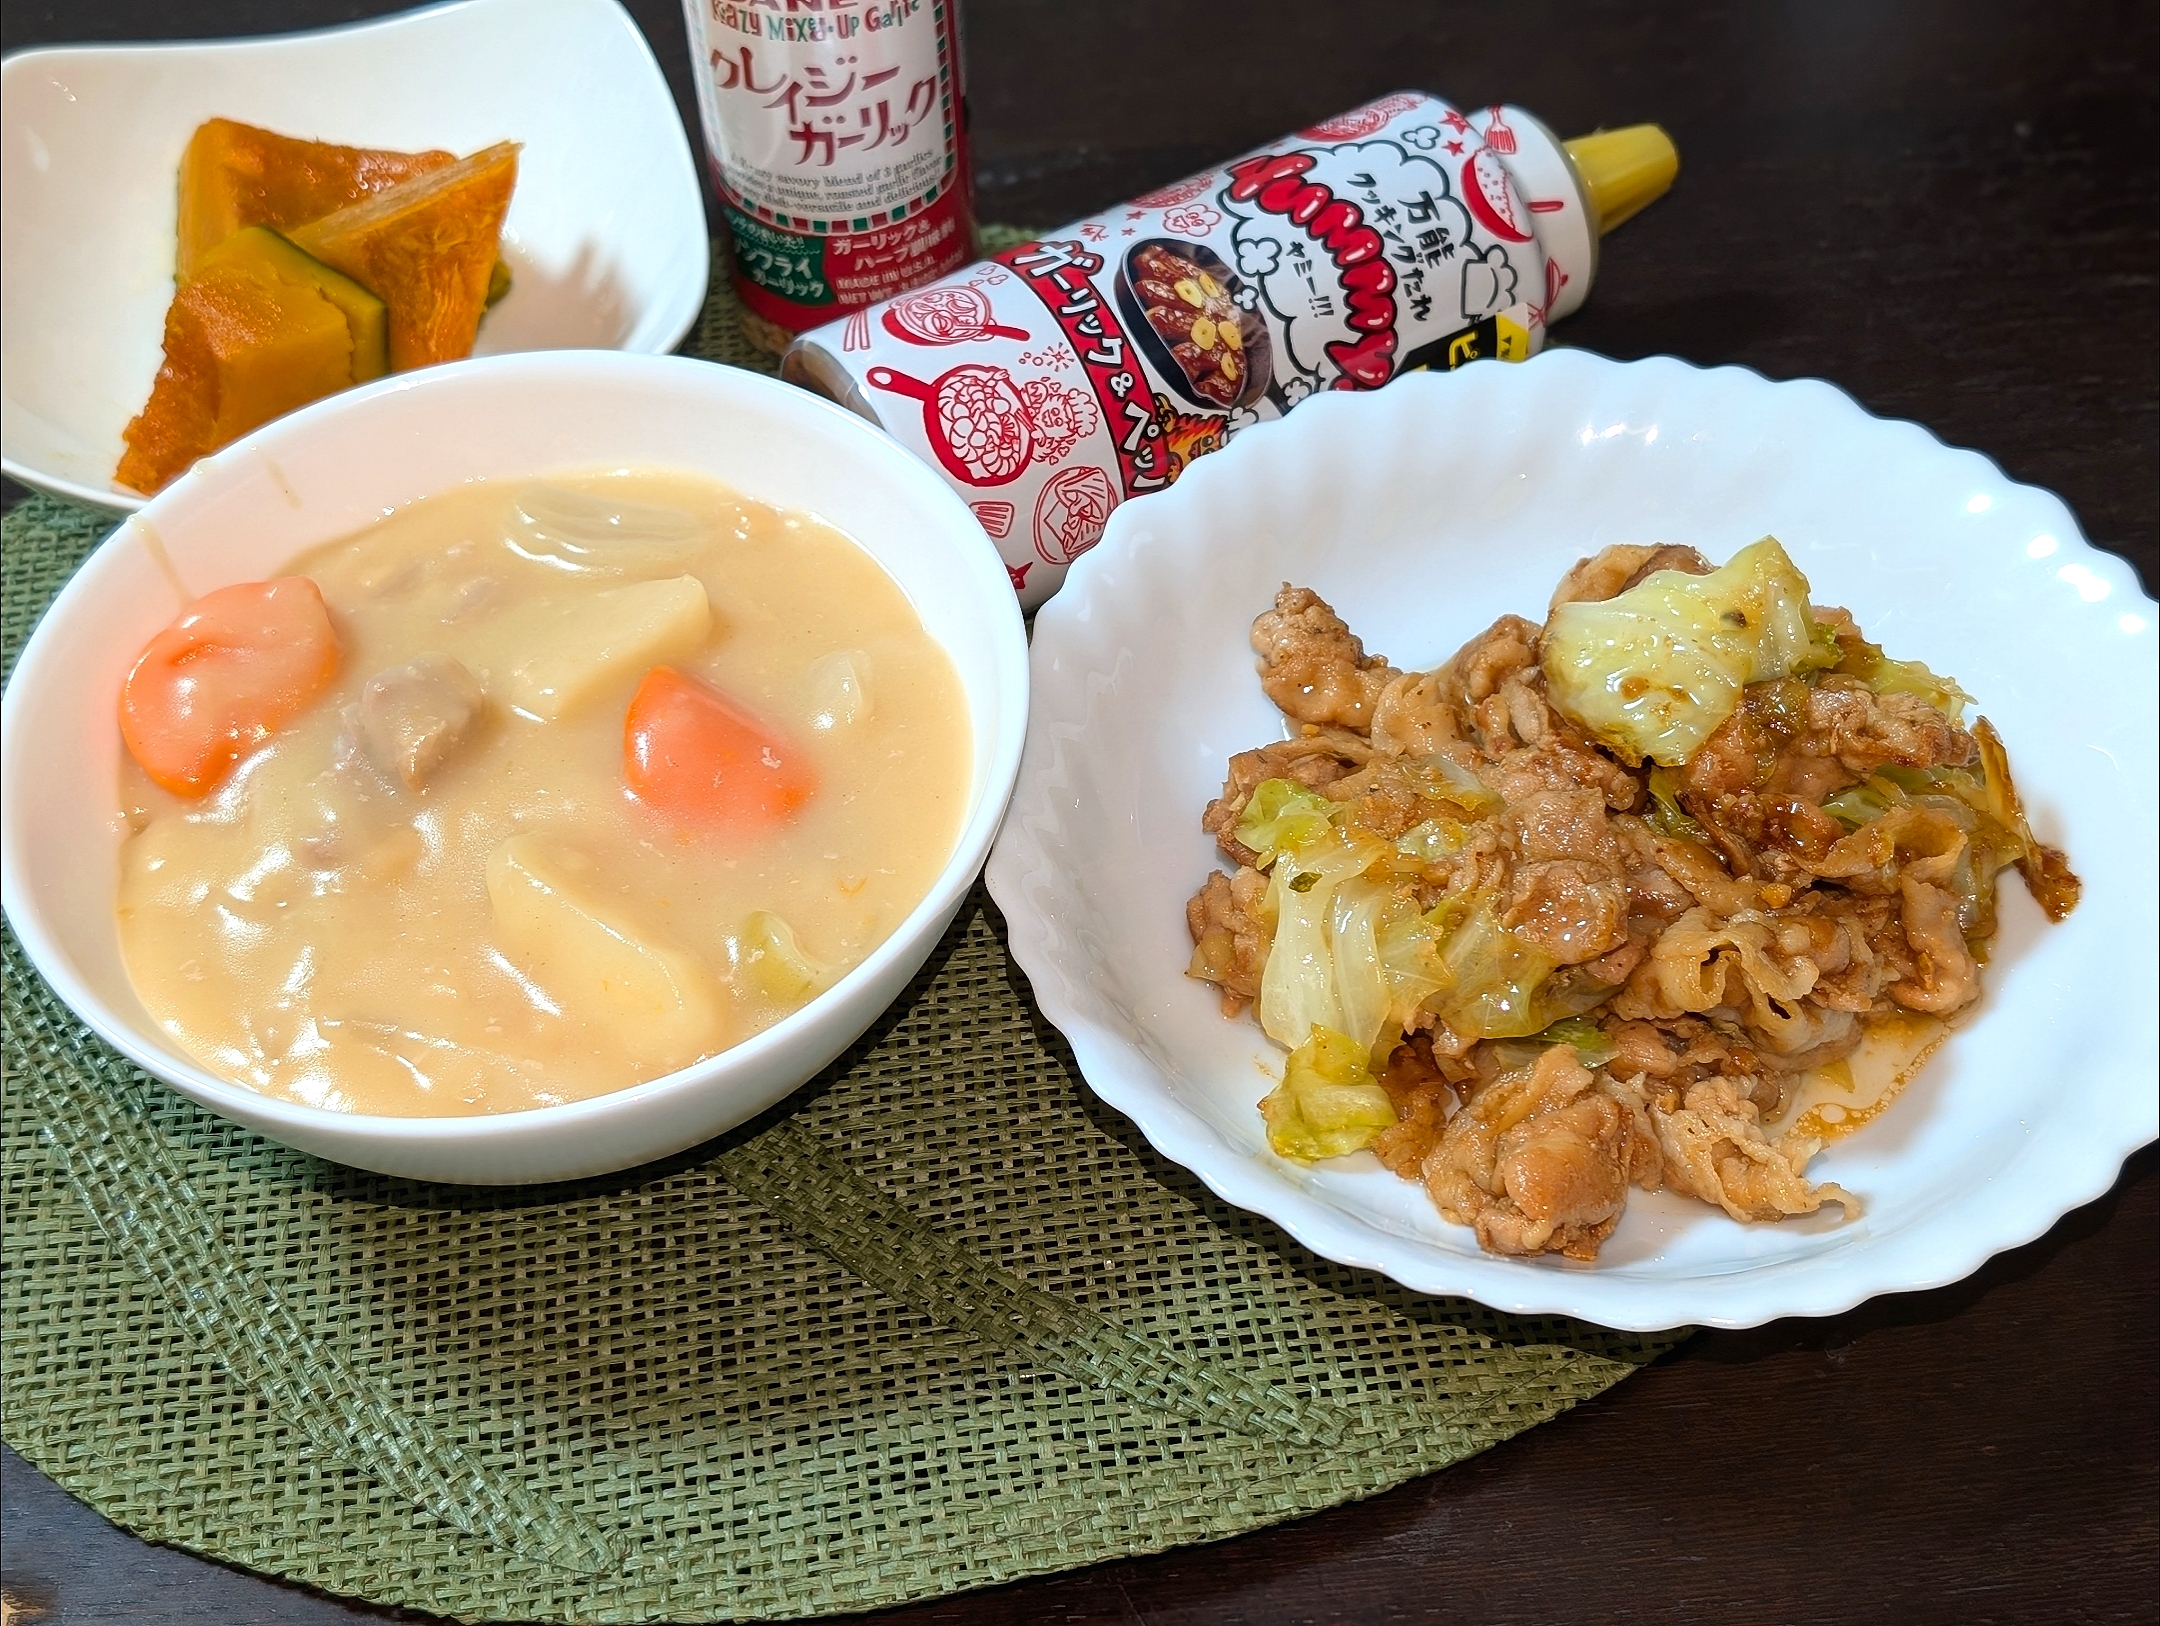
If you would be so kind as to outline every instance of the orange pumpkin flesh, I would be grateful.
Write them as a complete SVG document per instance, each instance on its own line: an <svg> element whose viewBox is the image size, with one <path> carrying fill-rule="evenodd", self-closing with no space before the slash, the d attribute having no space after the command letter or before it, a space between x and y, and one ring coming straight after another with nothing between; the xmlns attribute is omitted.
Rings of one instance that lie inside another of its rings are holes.
<svg viewBox="0 0 2160 1626"><path fill-rule="evenodd" d="M193 274L202 256L236 232L254 225L283 230L315 220L378 192L457 161L448 151L398 152L302 140L219 117L197 128L182 158L179 173L178 277L183 281Z"/></svg>
<svg viewBox="0 0 2160 1626"><path fill-rule="evenodd" d="M178 290L165 317L164 359L147 404L122 434L127 447L114 476L122 484L145 494L155 492L199 459L272 418L351 384L354 338L346 314L314 285L284 280L255 262L214 265Z"/></svg>
<svg viewBox="0 0 2160 1626"><path fill-rule="evenodd" d="M405 153L304 141L223 118L198 127L180 170L179 290L167 312L164 360L143 411L127 426L116 481L139 492L154 493L196 461L271 418L383 371L428 365L470 354L481 315L510 285L496 251L517 168L517 145L507 142L462 160L440 151Z"/></svg>
<svg viewBox="0 0 2160 1626"><path fill-rule="evenodd" d="M387 372L387 313L382 301L357 283L299 251L283 236L266 227L251 227L234 234L204 256L198 275L222 265L246 265L262 276L315 290L343 312L352 334L351 383L369 382Z"/></svg>
<svg viewBox="0 0 2160 1626"><path fill-rule="evenodd" d="M469 355L485 306L501 230L516 180L518 145L505 142L394 186L287 233L296 247L366 287L388 306L390 367L399 372Z"/></svg>

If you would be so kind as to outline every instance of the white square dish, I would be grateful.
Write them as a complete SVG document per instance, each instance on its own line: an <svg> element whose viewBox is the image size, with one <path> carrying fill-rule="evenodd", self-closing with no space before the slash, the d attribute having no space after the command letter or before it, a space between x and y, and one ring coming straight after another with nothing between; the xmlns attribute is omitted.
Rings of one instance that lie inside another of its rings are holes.
<svg viewBox="0 0 2160 1626"><path fill-rule="evenodd" d="M665 353L678 343L702 309L710 264L698 173L671 94L640 32L614 0L462 0L338 30L220 42L51 49L17 53L0 70L0 470L28 485L111 508L133 511L145 499L111 483L125 425L144 403L160 362L163 315L172 293L178 159L196 126L219 115L336 144L471 152L503 139L523 143L518 181L502 240L515 285L482 323L475 354L577 348Z"/></svg>
<svg viewBox="0 0 2160 1626"><path fill-rule="evenodd" d="M1563 350L1523 363L1408 376L1373 394L1331 394L1243 434L1161 493L1124 505L1034 624L1032 719L1019 784L987 873L1017 961L1096 1092L1226 1200L1269 1217L1322 1256L1515 1313L1561 1312L1632 1331L1836 1313L1871 1295L1950 1283L2108 1189L2125 1155L2155 1136L2156 613L2124 561L2090 548L2061 501L1910 425L1873 418L1836 388L1660 359L1624 364ZM1596 1264L1494 1256L1369 1154L1303 1165L1272 1153L1256 1103L1282 1073L1282 1056L1249 1016L1225 1021L1212 990L1189 978L1185 901L1220 859L1199 821L1232 753L1284 736L1284 721L1256 682L1249 628L1285 580L1317 590L1374 650L1412 671L1433 667L1505 612L1539 616L1564 570L1612 542L1685 542L1719 562L1765 533L1779 537L1823 604L1845 605L1886 649L1957 677L2003 734L2041 839L2063 846L2086 888L2075 913L2051 927L2015 879L2002 886L2002 927L1977 1006L1882 1119L1824 1148L1807 1173L1857 1192L1865 1212L1748 1226L1669 1192L1636 1194Z"/></svg>

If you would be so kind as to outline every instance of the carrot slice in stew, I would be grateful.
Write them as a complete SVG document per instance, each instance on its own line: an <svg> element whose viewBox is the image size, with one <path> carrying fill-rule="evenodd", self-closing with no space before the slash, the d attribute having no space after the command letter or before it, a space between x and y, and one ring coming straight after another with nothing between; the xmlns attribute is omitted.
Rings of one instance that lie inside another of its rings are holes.
<svg viewBox="0 0 2160 1626"><path fill-rule="evenodd" d="M767 830L789 820L816 792L816 776L803 750L718 692L663 665L648 672L633 698L626 715L624 741L625 778L633 794L651 807L684 823L723 826L747 832Z"/></svg>
<svg viewBox="0 0 2160 1626"><path fill-rule="evenodd" d="M151 639L124 681L120 697L120 726L127 749L155 782L180 796L200 796L214 787L243 756L308 707L328 685L336 669L339 646L317 585L303 577L230 585L207 594Z"/></svg>

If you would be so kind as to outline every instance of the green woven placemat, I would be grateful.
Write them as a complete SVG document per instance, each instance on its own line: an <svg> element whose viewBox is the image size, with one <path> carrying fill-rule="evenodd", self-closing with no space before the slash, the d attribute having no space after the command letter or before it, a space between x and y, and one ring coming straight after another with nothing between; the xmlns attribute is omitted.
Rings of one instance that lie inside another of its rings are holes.
<svg viewBox="0 0 2160 1626"><path fill-rule="evenodd" d="M465 1618L616 1622L764 1619L862 1609L1232 1534L1382 1490L1485 1448L1605 1388L1672 1343L1419 1296L1307 1254L1267 1223L1227 1207L1089 1096L1064 1045L1033 1010L995 910L978 891L900 1002L850 1053L782 1107L716 1143L613 1179L507 1192L431 1186L359 1173L275 1146L188 1103L89 1037L5 938L0 1388L7 1442L99 1512L138 1534L333 1591ZM111 517L37 496L5 519L5 661ZM693 352L751 365L720 278Z"/></svg>

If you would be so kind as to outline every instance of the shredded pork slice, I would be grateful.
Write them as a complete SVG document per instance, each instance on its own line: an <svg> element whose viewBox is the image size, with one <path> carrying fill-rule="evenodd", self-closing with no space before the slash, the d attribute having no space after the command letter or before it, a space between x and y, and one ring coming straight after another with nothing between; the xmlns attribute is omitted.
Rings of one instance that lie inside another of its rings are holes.
<svg viewBox="0 0 2160 1626"><path fill-rule="evenodd" d="M1418 1180L1421 1166L1439 1142L1456 1100L1431 1049L1429 1037L1418 1035L1396 1047L1378 1077L1398 1116L1398 1123L1381 1133L1372 1148L1382 1165L1403 1179Z"/></svg>
<svg viewBox="0 0 2160 1626"><path fill-rule="evenodd" d="M1517 615L1502 615L1484 632L1469 640L1442 670L1458 685L1463 699L1474 706L1498 691L1507 678L1536 669L1542 629Z"/></svg>
<svg viewBox="0 0 2160 1626"><path fill-rule="evenodd" d="M1752 706L1743 704L1708 737L1680 773L1691 803L1711 807L1720 796L1755 790L1817 802L1887 766L1916 769L1969 765L1979 757L1975 738L1918 695L1895 692L1880 696L1852 680L1831 676L1806 692L1805 713L1797 732L1785 739L1766 736ZM1749 686L1751 699L1768 686Z"/></svg>
<svg viewBox="0 0 2160 1626"><path fill-rule="evenodd" d="M1230 758L1223 791L1203 812L1201 828L1216 838L1219 849L1235 864L1251 865L1258 856L1236 839L1236 827L1256 788L1267 779L1283 778L1319 791L1352 773L1370 759L1371 751L1364 740L1343 730L1309 727L1293 738L1241 753Z"/></svg>
<svg viewBox="0 0 2160 1626"><path fill-rule="evenodd" d="M1974 737L1917 694L1895 692L1878 696L1861 686L1833 686L1835 679L1828 679L1808 694L1808 731L1797 746L1802 753L1835 758L1850 772L1863 776L1887 765L1916 769L1969 765L1979 757Z"/></svg>
<svg viewBox="0 0 2160 1626"><path fill-rule="evenodd" d="M1960 929L1957 899L1940 884L1950 878L1957 856L1954 852L1909 863L1899 876L1901 925L1913 958L1914 974L1890 986L1889 995L1905 1007L1938 1015L1950 1015L1979 997L1978 968Z"/></svg>
<svg viewBox="0 0 2160 1626"><path fill-rule="evenodd" d="M1260 911L1267 887L1267 876L1249 866L1243 866L1232 876L1213 872L1187 905L1187 925L1195 946L1187 974L1217 986L1225 1016L1235 1016L1257 998L1271 938Z"/></svg>
<svg viewBox="0 0 2160 1626"><path fill-rule="evenodd" d="M1820 805L1830 796L1886 766L1916 769L1968 765L1979 756L1976 739L1919 696L1905 693L1877 694L1851 680L1832 675L1811 689L1790 680L1749 686L1743 706L1717 728L1680 772L1681 803L1711 838L1732 870L1787 884L1825 876L1845 860L1828 856L1844 844L1844 827Z"/></svg>
<svg viewBox="0 0 2160 1626"><path fill-rule="evenodd" d="M1653 1102L1649 1112L1662 1150L1664 1181L1680 1193L1719 1205L1736 1221L1759 1221L1815 1212L1827 1201L1838 1203L1850 1219L1861 1207L1854 1195L1834 1184L1809 1185L1802 1172L1820 1144L1812 1139L1769 1141L1762 1131L1758 1108L1738 1080L1713 1076L1689 1087L1678 1110L1662 1110Z"/></svg>
<svg viewBox="0 0 2160 1626"><path fill-rule="evenodd" d="M1510 799L1504 816L1514 832L1517 850L1526 863L1569 858L1594 865L1617 875L1625 871L1630 853L1612 827L1605 798L1598 790L1568 783L1555 787L1546 783Z"/></svg>
<svg viewBox="0 0 2160 1626"><path fill-rule="evenodd" d="M1571 966L1599 959L1627 941L1625 881L1610 872L1579 860L1564 859L1524 866L1515 871L1510 899L1500 924L1547 955L1557 966Z"/></svg>
<svg viewBox="0 0 2160 1626"><path fill-rule="evenodd" d="M1369 730L1373 707L1383 689L1400 674L1380 655L1367 656L1362 643L1328 604L1310 590L1285 583L1271 608L1254 620L1251 645L1261 659L1260 678L1264 692L1292 721L1341 727L1363 736Z"/></svg>
<svg viewBox="0 0 2160 1626"><path fill-rule="evenodd" d="M1614 544L1592 557L1581 560L1564 576L1549 602L1552 609L1569 602L1605 602L1660 571L1673 570L1692 575L1712 574L1714 567L1694 548L1673 544Z"/></svg>
<svg viewBox="0 0 2160 1626"><path fill-rule="evenodd" d="M1503 1075L1479 1089L1449 1121L1420 1169L1428 1192L1445 1218L1473 1226L1481 1246L1490 1252L1519 1255L1555 1252L1583 1261L1592 1260L1619 1220L1636 1165L1634 1116L1597 1084L1569 1045L1553 1045L1527 1070Z"/></svg>
<svg viewBox="0 0 2160 1626"><path fill-rule="evenodd" d="M1454 692L1439 672L1399 674L1382 689L1374 706L1370 735L1375 750L1392 755L1423 755L1439 752L1463 739L1463 722Z"/></svg>
<svg viewBox="0 0 2160 1626"><path fill-rule="evenodd" d="M1599 959L1628 942L1628 849L1611 828L1604 796L1595 790L1572 786L1536 789L1508 803L1503 819L1510 826L1519 863L1502 924L1546 953L1558 965L1576 965Z"/></svg>

